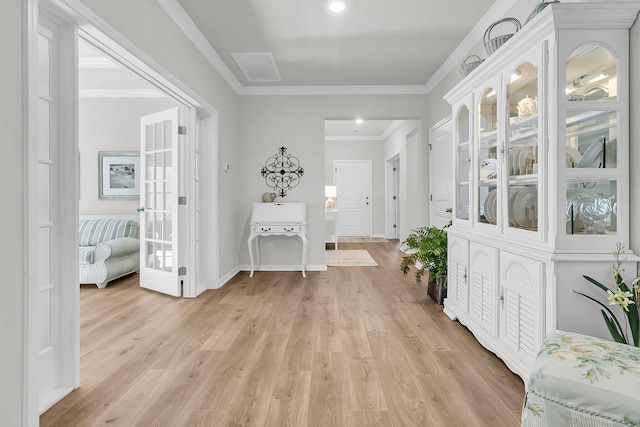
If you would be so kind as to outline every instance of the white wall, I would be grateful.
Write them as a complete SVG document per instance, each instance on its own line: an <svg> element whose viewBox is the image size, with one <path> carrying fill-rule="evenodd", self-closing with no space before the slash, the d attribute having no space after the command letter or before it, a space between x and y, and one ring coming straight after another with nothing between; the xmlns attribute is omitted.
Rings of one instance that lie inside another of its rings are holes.
<svg viewBox="0 0 640 427"><path fill-rule="evenodd" d="M259 201L262 193L268 190L259 172L265 160L281 146L287 147L290 153L297 156L306 171L301 183L284 201L302 201L307 203L310 239L308 263L313 266L324 265L324 195L325 175L324 118L339 119L350 119L354 117L395 119L414 118L421 119L427 114L423 95L371 95L367 96L254 96L241 98L241 134L243 179L239 182L236 196L241 203L237 233L245 244L248 236L248 225L252 201ZM299 247L296 241L284 241L270 251L266 245L262 249L263 264L294 266L299 254ZM248 265L248 253L244 244L238 253L241 264ZM420 128L418 139L424 140L425 136Z"/></svg>
<svg viewBox="0 0 640 427"><path fill-rule="evenodd" d="M384 236L385 232L385 195L384 144L382 140L360 141L332 141L325 141L325 185L334 185L334 160L370 160L372 167L372 197L371 201L372 213L372 234L375 236ZM336 199L337 207L339 210L339 200Z"/></svg>
<svg viewBox="0 0 640 427"><path fill-rule="evenodd" d="M0 266L2 267L4 284L0 304L0 340L2 347L0 354L0 418L3 424L14 426L23 425L24 397L25 326L24 285L25 263L23 233L25 211L24 206L24 199L26 183L24 179L23 86L25 75L23 68L23 39L22 34L24 22L22 0L5 0L2 5L2 12L0 16L0 55L2 62L0 69L0 113L0 127L2 155L5 160L0 171L0 199L3 207L0 211L0 236L3 242L0 246Z"/></svg>
<svg viewBox="0 0 640 427"><path fill-rule="evenodd" d="M400 205L400 220L399 237L400 241L405 240L411 229L428 224L428 209L424 208L424 198L428 192L428 172L427 168L428 162L424 161L426 153L427 136L422 137L424 128L419 120L405 120L384 140L384 156L385 160L399 153L400 171L399 175L400 185L399 197Z"/></svg>
<svg viewBox="0 0 640 427"><path fill-rule="evenodd" d="M141 205L140 200L120 199L98 199L98 151L140 151L140 117L175 107L176 103L169 98L123 99L104 98L102 99L81 99L79 107L79 138L80 160L80 192L79 211L80 215L89 214L123 214L136 215L136 209Z"/></svg>

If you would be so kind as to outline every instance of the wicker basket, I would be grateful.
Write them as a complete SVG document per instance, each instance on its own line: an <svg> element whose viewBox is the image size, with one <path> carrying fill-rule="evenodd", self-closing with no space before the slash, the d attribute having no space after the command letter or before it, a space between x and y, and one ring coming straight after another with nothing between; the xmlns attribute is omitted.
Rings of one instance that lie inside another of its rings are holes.
<svg viewBox="0 0 640 427"><path fill-rule="evenodd" d="M560 3L559 0L547 1L543 0L538 4L536 5L528 17L523 25L525 25L530 21L538 14L547 6L550 4L555 3Z"/></svg>
<svg viewBox="0 0 640 427"><path fill-rule="evenodd" d="M458 66L457 70L461 74L464 79L467 75L481 64L485 60L476 55L470 55L464 60L462 64ZM469 60L475 57L478 60L470 61Z"/></svg>
<svg viewBox="0 0 640 427"><path fill-rule="evenodd" d="M483 39L486 50L489 56L498 49L506 42L516 33L521 29L521 23L516 18L512 18L508 17L497 21L490 25L485 32ZM516 29L514 33L508 34L503 35L492 38L490 34L492 29L499 24L509 22L513 23Z"/></svg>

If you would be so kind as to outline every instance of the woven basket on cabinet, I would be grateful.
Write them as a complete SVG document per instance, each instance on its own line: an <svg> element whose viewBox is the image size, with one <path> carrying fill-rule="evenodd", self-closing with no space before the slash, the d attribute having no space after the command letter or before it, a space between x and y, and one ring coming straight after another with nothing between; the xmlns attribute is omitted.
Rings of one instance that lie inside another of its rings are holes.
<svg viewBox="0 0 640 427"><path fill-rule="evenodd" d="M499 20L490 25L485 32L483 39L486 50L489 56L498 49L516 33L521 29L521 23L515 18L507 17ZM491 30L496 26L500 24L506 22L510 22L514 24L515 28L515 32L511 34L507 34L491 38Z"/></svg>

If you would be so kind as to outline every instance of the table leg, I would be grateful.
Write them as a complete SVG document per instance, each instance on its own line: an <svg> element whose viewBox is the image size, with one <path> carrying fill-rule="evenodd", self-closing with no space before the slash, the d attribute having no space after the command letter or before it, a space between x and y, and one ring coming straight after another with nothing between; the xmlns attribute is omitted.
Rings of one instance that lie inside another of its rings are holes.
<svg viewBox="0 0 640 427"><path fill-rule="evenodd" d="M256 236L250 236L248 240L248 248L250 261L251 265L251 269L249 277L253 277L254 273L254 256L253 251L254 247L253 243Z"/></svg>
<svg viewBox="0 0 640 427"><path fill-rule="evenodd" d="M302 264L301 268L303 277L306 278L305 267L306 267L307 257L308 245L307 236L303 234L304 235L299 235L302 240L303 251L302 254Z"/></svg>

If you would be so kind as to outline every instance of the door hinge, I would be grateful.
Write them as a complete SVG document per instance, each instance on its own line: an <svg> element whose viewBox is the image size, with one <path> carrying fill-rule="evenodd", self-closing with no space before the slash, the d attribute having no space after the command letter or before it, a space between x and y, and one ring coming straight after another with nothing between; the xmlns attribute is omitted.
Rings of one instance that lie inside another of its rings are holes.
<svg viewBox="0 0 640 427"><path fill-rule="evenodd" d="M433 150L432 149L432 144L430 143L428 144L429 148L429 151Z"/></svg>
<svg viewBox="0 0 640 427"><path fill-rule="evenodd" d="M187 133L187 127L185 126L178 126L178 134L181 135L186 135Z"/></svg>
<svg viewBox="0 0 640 427"><path fill-rule="evenodd" d="M179 267L178 270L178 275L181 276L185 276L187 273L187 268L185 267Z"/></svg>
<svg viewBox="0 0 640 427"><path fill-rule="evenodd" d="M430 201L433 201L433 197L431 193L429 196Z"/></svg>
<svg viewBox="0 0 640 427"><path fill-rule="evenodd" d="M397 170L397 168L395 167L393 167L393 172L396 172Z"/></svg>
<svg viewBox="0 0 640 427"><path fill-rule="evenodd" d="M187 203L187 197L185 196L179 196L178 199L178 205L186 205Z"/></svg>

